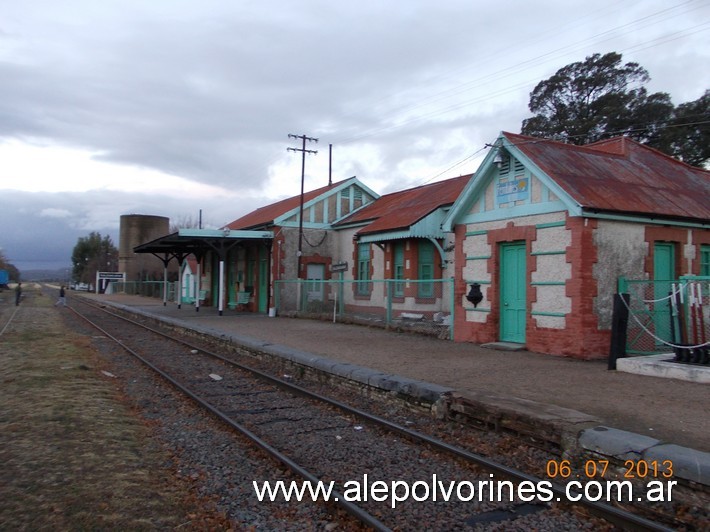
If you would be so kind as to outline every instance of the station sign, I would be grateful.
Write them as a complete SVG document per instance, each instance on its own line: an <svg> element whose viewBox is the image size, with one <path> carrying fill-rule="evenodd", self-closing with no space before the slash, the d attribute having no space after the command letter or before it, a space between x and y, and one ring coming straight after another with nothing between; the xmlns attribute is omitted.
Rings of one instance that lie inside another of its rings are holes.
<svg viewBox="0 0 710 532"><path fill-rule="evenodd" d="M126 282L126 272L103 272L97 271L96 276L95 293L105 293L111 282L118 281Z"/></svg>
<svg viewBox="0 0 710 532"><path fill-rule="evenodd" d="M125 273L123 272L97 272L98 276L98 279L119 280L124 280L125 278Z"/></svg>

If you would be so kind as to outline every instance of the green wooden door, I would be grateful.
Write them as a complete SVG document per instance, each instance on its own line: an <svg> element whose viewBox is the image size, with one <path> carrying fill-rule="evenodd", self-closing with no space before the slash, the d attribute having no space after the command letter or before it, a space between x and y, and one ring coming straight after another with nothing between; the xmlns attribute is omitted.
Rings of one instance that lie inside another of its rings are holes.
<svg viewBox="0 0 710 532"><path fill-rule="evenodd" d="M259 258L259 269L258 276L259 274L258 285L258 312L263 313L267 312L269 285L269 272L268 255L266 250L264 247L260 247Z"/></svg>
<svg viewBox="0 0 710 532"><path fill-rule="evenodd" d="M500 244L500 340L510 342L525 343L526 312L526 247L525 243Z"/></svg>
<svg viewBox="0 0 710 532"><path fill-rule="evenodd" d="M676 278L675 261L675 245L671 243L661 242L654 242L654 299L659 301L654 304L654 321L656 336L662 340L668 341L672 341L670 325L670 310L667 298L672 289L671 284Z"/></svg>

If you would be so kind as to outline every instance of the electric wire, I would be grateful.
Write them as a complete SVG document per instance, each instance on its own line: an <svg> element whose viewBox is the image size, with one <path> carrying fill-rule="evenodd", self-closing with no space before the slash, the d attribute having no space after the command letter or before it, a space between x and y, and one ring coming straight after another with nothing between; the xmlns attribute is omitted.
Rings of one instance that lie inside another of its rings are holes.
<svg viewBox="0 0 710 532"><path fill-rule="evenodd" d="M530 138L530 140L510 142L510 146L519 146L553 141L562 142L573 139L591 138L591 134L580 134L578 135L568 135L563 138ZM420 181L418 186L428 183L447 173L451 170L470 160L483 151L495 145L487 144L486 145L470 155L448 167L444 170L421 182ZM656 131L678 127L696 126L710 124L710 121L700 121L696 122L685 122L680 124L654 125L652 130ZM604 132L604 138L606 138L631 133L639 133L645 131L650 131L651 127L646 127Z"/></svg>
<svg viewBox="0 0 710 532"><path fill-rule="evenodd" d="M418 99L416 104L390 109L390 119L403 114L411 115L392 124L384 124L352 135L333 139L333 143L338 145L351 144L449 113L467 107L518 91L522 88L539 82L540 76L481 95L412 117L411 113L427 105L448 100L453 97L487 85L492 81L500 81L546 62L557 60L560 53L567 55L591 43L598 45L613 39L618 32L631 30L638 31L668 20L694 11L702 7L704 3L688 0L614 27L566 46L557 47L552 50L453 87L435 93L423 99ZM703 22L698 25L627 47L620 51L639 51L670 42L708 29L709 22ZM374 103L401 99L403 95L446 79L447 75L442 75L432 82L417 85L375 101ZM446 169L427 179L425 183L433 180L473 158L473 154L453 164ZM604 8L582 18L578 18L565 26L574 27L580 25L583 21L598 13L601 18L610 11ZM488 54L486 58L494 57L504 52L507 48L503 48L499 52ZM281 158L280 154L267 163L267 168ZM349 113L344 113L341 118L360 114L354 111ZM463 69L449 73L449 77ZM547 40L538 37L537 42ZM559 26L554 33L559 35ZM369 101L368 106L372 107L373 103ZM474 68L470 66L462 70ZM628 132L643 130L635 129Z"/></svg>
<svg viewBox="0 0 710 532"><path fill-rule="evenodd" d="M679 6L662 10L637 20L613 28L567 46L559 47L530 59L491 73L456 87L471 86L465 90L460 90L454 94L466 92L472 88L476 88L487 85L486 80L500 81L508 77L519 74L523 71L539 65L541 59L551 56L559 51L568 56L571 51L576 51L602 36L609 36L595 44L603 43L616 38L615 33L639 22L654 17L664 15L670 10L683 6L692 2L686 2ZM448 106L444 108L411 118L397 124L375 128L357 135L335 140L339 145L367 138L379 133L404 126L414 122L440 115L476 103L488 100L494 97L515 92L524 86L528 86L539 81L539 75L532 79L489 93ZM662 38L655 38L621 50L625 51L648 45L640 49L645 49L686 36L688 30L681 30ZM419 100L417 104L394 112L412 111L428 104ZM690 33L691 34L706 30L709 22L705 22L688 29L704 28ZM440 97L434 100L432 96L431 101L440 101L445 98ZM556 56L544 62L560 58ZM656 20L651 24L655 24L663 20ZM644 29L647 25L637 29ZM443 91L437 94L447 93Z"/></svg>
<svg viewBox="0 0 710 532"><path fill-rule="evenodd" d="M661 10L635 20L610 29L569 45L561 46L542 54L495 71L470 81L458 85L452 88L437 93L423 100L419 99L416 105L407 107L403 110L411 111L433 102L448 98L441 95L449 93L454 95L469 91L471 89L486 85L488 80L499 81L539 65L541 59L546 58L545 62L557 60L559 56L549 57L559 52L563 52L563 55L569 55L571 50L575 51L603 36L609 36L615 38L615 34L632 26L639 26L637 30L644 29L649 26L662 22L668 22L668 13L694 3L693 0L689 0L678 5ZM394 95L389 95L388 98L400 98L406 92L411 92L411 89ZM676 14L672 17L680 16L696 9L697 8L693 8ZM491 58L502 54L502 50L486 56ZM340 144L348 142L351 138L335 140ZM559 35L560 28L556 26L554 35ZM640 25L641 21L651 21L644 25ZM527 81L521 84L526 85L531 82ZM518 50L519 46L511 47ZM600 42L605 42L611 39L606 39ZM438 79L445 79L445 76Z"/></svg>

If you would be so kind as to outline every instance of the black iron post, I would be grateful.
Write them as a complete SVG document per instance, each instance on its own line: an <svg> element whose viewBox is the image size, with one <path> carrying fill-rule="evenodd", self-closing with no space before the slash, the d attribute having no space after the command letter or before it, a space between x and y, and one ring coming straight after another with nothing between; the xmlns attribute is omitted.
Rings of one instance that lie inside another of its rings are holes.
<svg viewBox="0 0 710 532"><path fill-rule="evenodd" d="M613 299L613 307L611 337L611 341L608 365L608 370L616 370L616 365L617 359L625 357L630 297L628 293L620 294L616 293Z"/></svg>

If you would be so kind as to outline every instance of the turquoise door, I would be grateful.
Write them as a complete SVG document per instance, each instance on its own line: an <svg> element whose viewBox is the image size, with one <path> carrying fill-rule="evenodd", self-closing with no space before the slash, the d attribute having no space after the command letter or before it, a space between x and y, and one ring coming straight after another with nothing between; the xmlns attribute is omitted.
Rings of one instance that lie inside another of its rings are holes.
<svg viewBox="0 0 710 532"><path fill-rule="evenodd" d="M499 254L500 260L500 340L510 342L525 343L526 311L526 247L525 243L500 244Z"/></svg>
<svg viewBox="0 0 710 532"><path fill-rule="evenodd" d="M259 267L258 312L263 313L267 312L269 281L269 267L267 251L264 247L261 247L259 254Z"/></svg>
<svg viewBox="0 0 710 532"><path fill-rule="evenodd" d="M672 288L671 285L676 277L675 264L675 245L671 243L661 242L654 242L654 299L659 301L654 304L654 321L656 336L665 341L672 341L670 326L670 312L669 303L667 297Z"/></svg>

